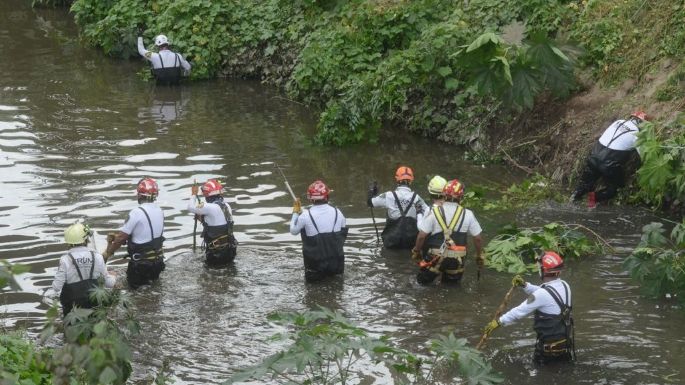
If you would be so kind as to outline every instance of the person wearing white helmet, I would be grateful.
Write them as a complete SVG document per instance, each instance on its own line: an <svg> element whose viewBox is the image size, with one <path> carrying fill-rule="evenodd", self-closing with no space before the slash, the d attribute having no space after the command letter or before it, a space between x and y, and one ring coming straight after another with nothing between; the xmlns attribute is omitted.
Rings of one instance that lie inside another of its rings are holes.
<svg viewBox="0 0 685 385"><path fill-rule="evenodd" d="M90 290L98 286L98 280L103 277L105 288L112 288L116 280L115 276L109 274L103 257L100 253L90 250L87 246L92 233L87 224L75 223L68 227L64 233L64 241L70 248L67 253L61 256L58 269L55 275L52 287L56 295L59 295L64 317L76 306L83 308L91 308L96 305L90 299Z"/></svg>
<svg viewBox="0 0 685 385"><path fill-rule="evenodd" d="M174 52L169 49L169 43L168 38L161 34L155 37L155 44L158 48L159 52L157 53L149 51L146 49L141 36L138 37L137 45L139 54L151 63L152 68L151 71L159 84L178 84L185 71L187 74L191 69L191 65L185 60L181 54Z"/></svg>
<svg viewBox="0 0 685 385"><path fill-rule="evenodd" d="M640 155L636 150L637 134L639 130L639 126L642 122L651 120L650 116L643 111L633 111L628 119L615 121L607 128L596 143L590 155L587 159L578 183L570 198L571 202L579 200L588 192L588 205L593 208L595 203L609 200L616 195L618 189L625 184L625 166L635 154ZM595 191L596 184L601 177L605 188Z"/></svg>
<svg viewBox="0 0 685 385"><path fill-rule="evenodd" d="M191 196L186 209L197 216L203 226L202 236L204 240L205 256L205 263L209 266L219 267L227 265L234 261L237 251L237 242L233 233L233 228L234 222L230 205L224 201L224 189L221 183L216 179L210 179L202 185L201 190L205 199L205 203L199 203L197 196L200 190L197 185L193 185L191 189Z"/></svg>

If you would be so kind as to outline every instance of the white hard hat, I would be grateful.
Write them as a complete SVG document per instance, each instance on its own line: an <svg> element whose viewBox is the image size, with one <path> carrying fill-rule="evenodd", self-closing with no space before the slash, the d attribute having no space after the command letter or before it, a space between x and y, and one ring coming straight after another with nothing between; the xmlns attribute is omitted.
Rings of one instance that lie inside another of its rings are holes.
<svg viewBox="0 0 685 385"><path fill-rule="evenodd" d="M165 44L168 44L168 38L164 35L161 34L156 37L155 38L155 45L157 46L161 46Z"/></svg>

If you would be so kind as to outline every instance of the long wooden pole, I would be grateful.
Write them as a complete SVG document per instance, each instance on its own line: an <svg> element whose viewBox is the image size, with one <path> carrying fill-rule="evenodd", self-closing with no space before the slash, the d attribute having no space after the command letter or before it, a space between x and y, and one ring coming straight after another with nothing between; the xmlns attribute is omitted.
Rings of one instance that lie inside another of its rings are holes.
<svg viewBox="0 0 685 385"><path fill-rule="evenodd" d="M493 319L497 319L501 316L505 309L513 294L516 286L512 286L506 294L502 302L499 306L494 314ZM489 333L485 332L481 338L476 347L479 351L485 343L488 337L489 337Z"/></svg>

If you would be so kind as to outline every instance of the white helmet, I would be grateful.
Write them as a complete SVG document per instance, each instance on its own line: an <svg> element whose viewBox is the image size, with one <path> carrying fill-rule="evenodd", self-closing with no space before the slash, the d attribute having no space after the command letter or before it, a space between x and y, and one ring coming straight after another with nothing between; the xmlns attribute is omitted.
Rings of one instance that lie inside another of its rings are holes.
<svg viewBox="0 0 685 385"><path fill-rule="evenodd" d="M164 35L161 34L155 37L155 45L157 46L161 46L165 44L169 44L168 42L168 38Z"/></svg>

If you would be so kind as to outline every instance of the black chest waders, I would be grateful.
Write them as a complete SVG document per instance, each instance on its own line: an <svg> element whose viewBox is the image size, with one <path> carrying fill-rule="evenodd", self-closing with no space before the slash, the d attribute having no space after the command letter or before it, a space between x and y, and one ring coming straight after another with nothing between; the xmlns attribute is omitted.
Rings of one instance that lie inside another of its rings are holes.
<svg viewBox="0 0 685 385"><path fill-rule="evenodd" d="M127 269L127 277L128 283L131 288L135 288L158 279L160 274L165 268L163 249L162 249L165 238L162 236L155 238L150 217L143 207L138 207L144 214L147 220L150 231L151 241L140 244L136 244L131 241L128 242L128 252L130 259ZM162 221L162 235L164 230Z"/></svg>
<svg viewBox="0 0 685 385"><path fill-rule="evenodd" d="M174 65L170 67L165 67L162 57L161 53L158 53L162 67L163 68L153 68L151 71L156 80L157 84L164 85L178 85L182 77L182 68L180 65L180 61L177 53L174 53Z"/></svg>
<svg viewBox="0 0 685 385"><path fill-rule="evenodd" d="M309 282L318 281L326 277L343 273L345 256L343 247L349 230L345 226L339 231L334 231L338 216L338 209L334 207L335 212L335 216L331 233L321 233L310 209L309 214L312 223L317 232L315 236L307 236L303 228L301 234L303 245L302 249L303 253L305 272L305 280Z"/></svg>
<svg viewBox="0 0 685 385"><path fill-rule="evenodd" d="M406 216L414 203L417 196L417 192L414 192L406 208L403 208L399 199L395 191L392 191L395 202L400 212L400 218L394 219L386 218L386 224L381 235L385 249L410 249L414 247L418 231L416 218Z"/></svg>
<svg viewBox="0 0 685 385"><path fill-rule="evenodd" d="M205 252L205 262L209 265L216 266L229 264L234 261L237 251L238 244L233 234L233 218L224 202L211 203L212 204L217 204L221 209L226 221L225 225L210 226L203 220L203 236Z"/></svg>
<svg viewBox="0 0 685 385"><path fill-rule="evenodd" d="M424 247L424 260L418 265L422 268L417 276L417 282L421 284L430 284L440 275L444 282L459 282L463 274L464 268L464 264L463 259L466 255L466 233L460 233L465 219L465 209L459 204L448 226L446 222L446 215L442 206L434 206L432 210L435 217L443 232L429 236Z"/></svg>
<svg viewBox="0 0 685 385"><path fill-rule="evenodd" d="M568 305L569 300L568 296L569 292L567 285L563 283L565 294L565 301L562 301L561 297L555 289L547 285L541 285L551 296L560 309L560 314L554 315L536 311L534 317L534 329L537 335L534 357L534 361L540 363L544 363L552 361L563 360L575 361L576 357L574 335L574 321L571 314L572 306Z"/></svg>
<svg viewBox="0 0 685 385"><path fill-rule="evenodd" d="M77 263L71 252L68 255L78 274L80 281L72 283L67 283L64 285L60 294L60 300L63 310L63 315L65 316L72 310L73 306L77 306L81 308L92 308L96 305L90 300L90 291L98 286L98 280L93 278L95 259L94 252L90 252L92 262L89 277L84 279Z"/></svg>

